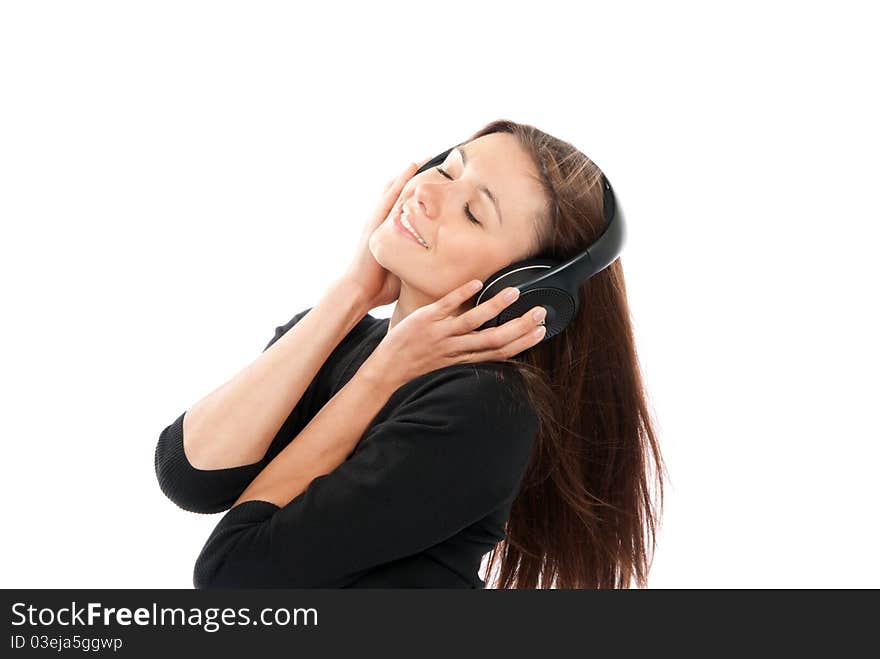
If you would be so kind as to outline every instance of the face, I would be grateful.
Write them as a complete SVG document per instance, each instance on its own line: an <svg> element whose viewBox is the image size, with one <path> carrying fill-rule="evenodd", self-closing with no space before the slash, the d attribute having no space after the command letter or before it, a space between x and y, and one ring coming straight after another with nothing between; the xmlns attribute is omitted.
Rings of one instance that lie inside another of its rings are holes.
<svg viewBox="0 0 880 659"><path fill-rule="evenodd" d="M542 216L546 204L535 165L514 136L506 133L494 133L480 137L451 151L439 168L431 168L411 178L404 187L390 214L370 237L369 248L378 263L401 279L401 294L420 292L426 303L439 298L471 279L485 280L495 272L511 263L528 257L536 241L536 218ZM421 243L398 224L404 209L409 222L427 246Z"/></svg>

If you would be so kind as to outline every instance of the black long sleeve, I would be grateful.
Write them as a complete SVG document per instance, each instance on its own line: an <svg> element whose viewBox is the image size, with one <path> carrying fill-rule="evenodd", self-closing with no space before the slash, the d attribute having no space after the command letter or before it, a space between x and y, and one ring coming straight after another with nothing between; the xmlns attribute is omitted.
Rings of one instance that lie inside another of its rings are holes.
<svg viewBox="0 0 880 659"><path fill-rule="evenodd" d="M193 467L187 459L183 447L183 421L186 411L161 432L154 454L154 466L158 482L163 493L180 507L188 511L209 514L228 510L250 483L262 470L302 429L326 401L321 402L316 385L313 381L282 426L262 459L252 464L221 469L203 470ZM264 352L310 311L310 307L293 316L286 324L276 327L275 334L263 350Z"/></svg>
<svg viewBox="0 0 880 659"><path fill-rule="evenodd" d="M466 531L496 511L508 509L519 488L537 429L537 417L510 386L510 379L501 379L498 363L452 365L420 376L397 390L368 428L352 455L330 473L314 478L306 489L282 508L267 501L246 501L227 511L211 534L196 561L192 583L198 588L245 587L347 587L393 563L422 560L417 555L439 545L448 548L443 560L451 573L475 582L475 561L485 549L465 548Z"/></svg>

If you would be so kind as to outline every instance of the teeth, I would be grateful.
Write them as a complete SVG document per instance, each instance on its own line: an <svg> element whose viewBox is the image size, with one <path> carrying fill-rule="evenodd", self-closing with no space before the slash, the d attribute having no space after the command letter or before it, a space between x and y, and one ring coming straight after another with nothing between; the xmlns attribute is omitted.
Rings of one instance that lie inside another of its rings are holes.
<svg viewBox="0 0 880 659"><path fill-rule="evenodd" d="M428 246L424 240L410 223L407 218L407 214L404 212L402 212L401 217L401 222L420 243L427 248Z"/></svg>

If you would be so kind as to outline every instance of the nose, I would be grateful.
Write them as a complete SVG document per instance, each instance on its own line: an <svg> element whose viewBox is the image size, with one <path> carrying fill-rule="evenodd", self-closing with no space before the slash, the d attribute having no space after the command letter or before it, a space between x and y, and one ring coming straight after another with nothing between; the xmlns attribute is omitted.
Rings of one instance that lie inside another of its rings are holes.
<svg viewBox="0 0 880 659"><path fill-rule="evenodd" d="M425 181L417 184L414 190L413 200L414 205L419 213L427 219L435 220L441 216L444 208L448 204L453 202L452 198L455 193L455 189L447 184L453 181L439 182L431 182Z"/></svg>
<svg viewBox="0 0 880 659"><path fill-rule="evenodd" d="M416 185L413 191L411 211L416 213L420 217L433 220L436 216L437 212L438 204L436 200L437 193L433 188L433 184L421 182Z"/></svg>

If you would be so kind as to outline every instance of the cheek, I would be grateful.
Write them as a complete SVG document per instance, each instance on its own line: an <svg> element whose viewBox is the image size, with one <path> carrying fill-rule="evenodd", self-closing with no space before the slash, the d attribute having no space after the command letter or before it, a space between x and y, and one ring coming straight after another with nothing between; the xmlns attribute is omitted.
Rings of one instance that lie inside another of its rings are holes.
<svg viewBox="0 0 880 659"><path fill-rule="evenodd" d="M446 274L451 277L474 276L486 269L503 257L499 252L499 248L483 232L471 231L460 227L451 232L441 233L438 237L438 245L437 254L440 264Z"/></svg>
<svg viewBox="0 0 880 659"><path fill-rule="evenodd" d="M398 196L397 203L404 199L408 199L412 197L414 193L414 187L420 177L417 176L407 182L402 189Z"/></svg>

